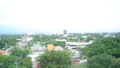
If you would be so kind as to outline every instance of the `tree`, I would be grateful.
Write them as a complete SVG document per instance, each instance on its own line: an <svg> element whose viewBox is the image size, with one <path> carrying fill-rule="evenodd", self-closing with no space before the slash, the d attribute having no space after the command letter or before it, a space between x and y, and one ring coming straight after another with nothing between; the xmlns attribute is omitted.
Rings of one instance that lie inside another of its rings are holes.
<svg viewBox="0 0 120 68"><path fill-rule="evenodd" d="M80 46L76 46L76 50L80 51L84 50L83 49L82 45L78 45Z"/></svg>
<svg viewBox="0 0 120 68"><path fill-rule="evenodd" d="M15 56L10 56L12 55L8 56L4 62L3 61L4 68L17 68L15 67L20 68L32 68L32 64L31 59L30 57L20 58L19 58Z"/></svg>
<svg viewBox="0 0 120 68"><path fill-rule="evenodd" d="M64 47L65 46L65 42L63 41L53 41L55 40L47 42L49 44L53 44L55 46L59 46Z"/></svg>
<svg viewBox="0 0 120 68"><path fill-rule="evenodd" d="M2 67L5 60L6 60L7 56L8 55L2 55L0 52L0 67Z"/></svg>
<svg viewBox="0 0 120 68"><path fill-rule="evenodd" d="M11 56L11 55L7 57L3 64L4 64L4 68L12 68L13 67L14 68L15 67L15 63L16 61L19 62L20 60L20 58L15 57L17 56Z"/></svg>
<svg viewBox="0 0 120 68"><path fill-rule="evenodd" d="M82 37L81 36L80 41L84 41L86 39Z"/></svg>
<svg viewBox="0 0 120 68"><path fill-rule="evenodd" d="M30 57L26 57L20 60L20 62L21 66L24 66L26 68L32 68L32 62ZM23 67L21 67L21 68L22 68Z"/></svg>
<svg viewBox="0 0 120 68"><path fill-rule="evenodd" d="M114 68L120 68L120 60L118 59L113 59L112 61L112 65L115 65Z"/></svg>
<svg viewBox="0 0 120 68"><path fill-rule="evenodd" d="M86 42L90 42L88 41L93 40L93 37L92 36L88 36L86 40Z"/></svg>
<svg viewBox="0 0 120 68"><path fill-rule="evenodd" d="M10 52L13 52L9 55L13 55L19 57L24 58L29 54L29 50L25 49L26 50L19 49L15 49Z"/></svg>
<svg viewBox="0 0 120 68"><path fill-rule="evenodd" d="M103 39L102 39L96 42L93 42L93 43L86 46L83 50L84 55L89 56L87 57L92 57L92 56L100 54L106 54L111 55L116 57L120 57L120 39L116 38L108 37Z"/></svg>
<svg viewBox="0 0 120 68"><path fill-rule="evenodd" d="M69 57L71 53L70 52L69 50L59 51L51 50L53 51L48 52L50 51L46 51L45 54L43 54L37 57L36 59L39 63L40 61L41 67L42 68L47 68L45 67L52 68L68 68L68 65L71 65L71 61L70 57Z"/></svg>
<svg viewBox="0 0 120 68"><path fill-rule="evenodd" d="M115 66L116 65L112 65L112 60L115 59L115 58L110 55L104 54L99 54L101 55L96 55L91 57L91 58L88 59L87 63L86 67L87 65L87 68L114 68Z"/></svg>

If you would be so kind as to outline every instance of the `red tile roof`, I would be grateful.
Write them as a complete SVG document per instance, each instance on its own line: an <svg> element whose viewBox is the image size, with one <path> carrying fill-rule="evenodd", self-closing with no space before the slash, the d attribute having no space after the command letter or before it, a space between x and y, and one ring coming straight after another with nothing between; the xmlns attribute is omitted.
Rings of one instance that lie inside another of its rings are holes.
<svg viewBox="0 0 120 68"><path fill-rule="evenodd" d="M0 50L0 52L3 56L5 53L5 51L4 50Z"/></svg>

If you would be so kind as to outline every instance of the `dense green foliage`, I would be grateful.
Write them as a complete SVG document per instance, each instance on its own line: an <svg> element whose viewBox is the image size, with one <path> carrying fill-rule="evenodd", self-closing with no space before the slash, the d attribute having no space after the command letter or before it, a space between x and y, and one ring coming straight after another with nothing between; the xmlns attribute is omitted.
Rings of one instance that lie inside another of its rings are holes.
<svg viewBox="0 0 120 68"><path fill-rule="evenodd" d="M108 54L116 57L120 57L120 39L116 38L109 37L102 39L96 42L93 42L93 43L86 46L83 51L84 55L89 56L87 57L92 57L92 56L100 54Z"/></svg>
<svg viewBox="0 0 120 68"><path fill-rule="evenodd" d="M47 42L47 44L53 44L55 46L59 46L64 47L65 46L65 42L63 41L49 41L51 42Z"/></svg>
<svg viewBox="0 0 120 68"><path fill-rule="evenodd" d="M81 51L83 50L83 48L80 44L79 46L76 46L76 50Z"/></svg>
<svg viewBox="0 0 120 68"><path fill-rule="evenodd" d="M2 55L0 52L0 67L4 66L3 65L3 62L6 60L7 56L6 55Z"/></svg>
<svg viewBox="0 0 120 68"><path fill-rule="evenodd" d="M96 55L91 57L91 58L88 59L87 63L86 67L87 65L87 68L114 68L116 66L112 64L112 60L114 59L116 59L111 56L112 55L103 54L99 54L101 55Z"/></svg>
<svg viewBox="0 0 120 68"><path fill-rule="evenodd" d="M11 51L12 53L10 54L18 57L24 58L29 54L29 50L25 49L26 50L17 49L15 49Z"/></svg>
<svg viewBox="0 0 120 68"><path fill-rule="evenodd" d="M40 61L41 67L42 68L47 68L45 67L52 68L68 68L68 65L71 65L71 60L69 56L70 56L71 52L68 50L59 51L51 50L53 51L48 52L50 51L46 51L45 54L43 54L37 57L36 59L39 63Z"/></svg>
<svg viewBox="0 0 120 68"><path fill-rule="evenodd" d="M112 65L115 65L114 68L120 68L120 60L118 59L113 59L112 61Z"/></svg>
<svg viewBox="0 0 120 68"><path fill-rule="evenodd" d="M4 66L4 68L17 68L15 67L20 68L32 68L32 64L31 59L30 57L23 58L19 58L15 56L11 56L11 55L7 57L3 64Z"/></svg>
<svg viewBox="0 0 120 68"><path fill-rule="evenodd" d="M1 38L0 43L0 49L4 48L6 46L15 46L18 41L18 40L15 39L21 39L22 35L2 35L0 38Z"/></svg>
<svg viewBox="0 0 120 68"><path fill-rule="evenodd" d="M32 62L30 57L27 57L28 53L29 55L29 50L26 50L16 49L11 51L13 52L8 56L0 54L0 63L1 65L0 66L6 68L17 68L15 67L20 68L32 68Z"/></svg>
<svg viewBox="0 0 120 68"><path fill-rule="evenodd" d="M93 40L93 37L92 36L88 36L86 40L86 42L90 42L88 41Z"/></svg>

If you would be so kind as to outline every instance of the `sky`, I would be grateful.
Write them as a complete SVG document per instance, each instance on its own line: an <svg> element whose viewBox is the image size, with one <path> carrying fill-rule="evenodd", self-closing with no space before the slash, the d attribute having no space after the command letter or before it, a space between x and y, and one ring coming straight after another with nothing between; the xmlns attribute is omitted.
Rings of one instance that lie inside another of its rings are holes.
<svg viewBox="0 0 120 68"><path fill-rule="evenodd" d="M70 33L90 32L120 32L120 0L0 0L0 34L20 34L29 32L36 33L60 33L65 29Z"/></svg>

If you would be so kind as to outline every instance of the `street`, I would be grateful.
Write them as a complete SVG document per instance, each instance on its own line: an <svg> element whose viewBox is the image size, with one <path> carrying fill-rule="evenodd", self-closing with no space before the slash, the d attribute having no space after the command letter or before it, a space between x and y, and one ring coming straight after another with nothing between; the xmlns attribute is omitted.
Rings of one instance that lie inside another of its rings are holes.
<svg viewBox="0 0 120 68"><path fill-rule="evenodd" d="M24 49L24 47L22 47L26 45L25 41L26 42L27 37L25 37L20 41L22 41L20 47L19 45L19 49Z"/></svg>

